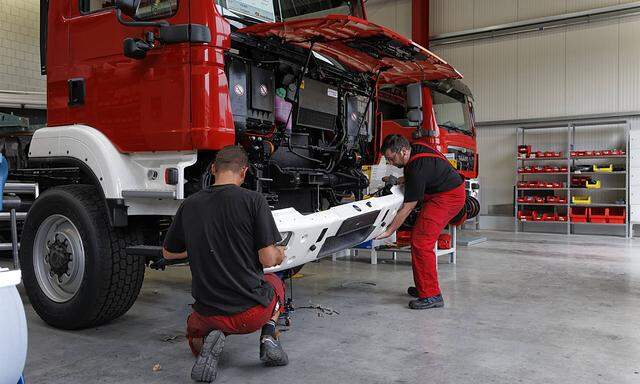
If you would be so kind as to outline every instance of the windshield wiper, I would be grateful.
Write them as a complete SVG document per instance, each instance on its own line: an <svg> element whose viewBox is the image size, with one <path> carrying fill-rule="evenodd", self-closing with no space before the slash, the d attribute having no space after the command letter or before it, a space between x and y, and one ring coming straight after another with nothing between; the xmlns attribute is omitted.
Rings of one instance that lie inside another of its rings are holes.
<svg viewBox="0 0 640 384"><path fill-rule="evenodd" d="M253 25L258 24L258 22L243 18L230 15L222 15L224 18L241 23L247 25Z"/></svg>
<svg viewBox="0 0 640 384"><path fill-rule="evenodd" d="M445 128L451 131L459 132L471 136L471 131L458 127L458 126L448 122L446 122L441 124L439 123L438 122L438 126Z"/></svg>

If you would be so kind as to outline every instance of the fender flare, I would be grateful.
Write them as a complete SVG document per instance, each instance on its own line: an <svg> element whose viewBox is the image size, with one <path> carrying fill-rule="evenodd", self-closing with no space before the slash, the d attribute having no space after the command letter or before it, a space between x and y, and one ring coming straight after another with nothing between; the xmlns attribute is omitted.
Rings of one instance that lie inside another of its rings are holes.
<svg viewBox="0 0 640 384"><path fill-rule="evenodd" d="M101 198L105 203L107 210L109 220L111 227L126 227L128 224L127 206L125 204L124 199L110 198L106 198L101 185L98 179L91 168L86 164L78 159L70 157L53 157L51 158L37 158L29 159L29 166L38 166L44 168L48 166L67 166L79 168L82 175L89 178L90 184L96 187Z"/></svg>
<svg viewBox="0 0 640 384"><path fill-rule="evenodd" d="M71 159L76 160L75 164L82 164L83 169L88 169L107 202L120 201L130 207L134 214L143 214L156 212L153 204L149 210L149 200L137 197L149 192L164 196L164 201L158 198L157 213L162 214L175 209L176 201L184 199L184 169L197 161L197 151L149 152L121 153L103 133L92 127L78 124L65 126L46 127L35 131L29 147L29 161L62 161ZM174 185L165 184L164 173L167 168L178 168L178 183ZM124 196L123 191L128 192L131 197ZM141 205L144 209L138 209Z"/></svg>

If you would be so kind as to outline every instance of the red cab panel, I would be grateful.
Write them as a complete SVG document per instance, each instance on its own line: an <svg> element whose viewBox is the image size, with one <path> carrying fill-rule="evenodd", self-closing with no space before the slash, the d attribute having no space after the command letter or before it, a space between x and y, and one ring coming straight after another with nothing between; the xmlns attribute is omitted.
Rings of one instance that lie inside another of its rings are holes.
<svg viewBox="0 0 640 384"><path fill-rule="evenodd" d="M202 0L181 0L177 13L166 21L172 24L196 23L206 25L211 30L212 40L209 44L184 43L167 45L158 44L143 60L136 60L125 57L123 53L123 41L127 38L143 38L146 31L157 32L157 28L124 26L117 21L114 8L108 8L85 14L80 11L78 0L54 2L49 11L48 80L48 126L84 124L102 131L121 152L190 150L197 149L218 149L235 141L234 129L229 106L228 89L224 68L223 52L230 47L230 26L217 12L213 2ZM70 106L67 82L73 79L82 82L85 90L84 103ZM190 6L199 8L193 21L190 17ZM67 4L67 9L58 4Z"/></svg>
<svg viewBox="0 0 640 384"><path fill-rule="evenodd" d="M274 23L263 23L240 29L239 32L262 37L277 37L286 42L309 48L310 41L314 41L313 50L333 58L354 70L374 73L383 68L388 68L381 73L380 84L404 84L418 81L462 77L453 67L431 52L393 31L365 20L345 15L330 15L325 17ZM377 50L383 46L383 54L379 56L370 54Z"/></svg>

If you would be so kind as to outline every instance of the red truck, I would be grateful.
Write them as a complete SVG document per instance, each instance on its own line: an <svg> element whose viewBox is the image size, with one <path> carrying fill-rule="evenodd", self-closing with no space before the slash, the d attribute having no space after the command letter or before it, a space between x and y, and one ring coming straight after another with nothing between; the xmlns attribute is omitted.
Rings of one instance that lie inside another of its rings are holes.
<svg viewBox="0 0 640 384"><path fill-rule="evenodd" d="M479 162L479 155L477 149L475 118L473 108L473 98L470 90L460 79L445 79L443 80L426 81L422 83L421 108L424 112L424 122L422 126L423 133L416 139L415 123L408 120L405 109L406 99L406 87L400 87L391 85L383 86L379 93L378 102L378 118L381 129L380 140L389 134L395 133L403 135L411 141L424 141L441 151L464 178L467 192L466 211L468 219L476 217L480 211L479 195L480 185L478 180ZM412 225L415 215L411 215L406 222L402 232L406 232ZM398 233L398 239L407 239L410 233Z"/></svg>
<svg viewBox="0 0 640 384"><path fill-rule="evenodd" d="M287 270L366 241L380 234L402 204L402 193L397 187L385 196L362 200L368 184L361 165L375 162L385 123L381 91L393 88L400 94L410 84L422 83L429 87L447 87L447 80L462 77L450 65L420 46L390 30L367 21L363 0L304 1L272 0L41 0L41 37L42 73L47 75L47 126L29 135L0 135L0 141L12 166L10 176L13 182L36 182L42 192L29 208L21 236L20 258L25 288L35 311L51 326L72 330L104 323L124 314L135 301L143 281L145 265L157 250L181 200L211 184L210 165L218 149L234 143L245 147L252 163L245 186L265 194L287 245L285 262L272 270ZM453 127L440 144L466 128ZM396 96L394 108L399 111L405 103ZM470 144L451 140L448 148Z"/></svg>

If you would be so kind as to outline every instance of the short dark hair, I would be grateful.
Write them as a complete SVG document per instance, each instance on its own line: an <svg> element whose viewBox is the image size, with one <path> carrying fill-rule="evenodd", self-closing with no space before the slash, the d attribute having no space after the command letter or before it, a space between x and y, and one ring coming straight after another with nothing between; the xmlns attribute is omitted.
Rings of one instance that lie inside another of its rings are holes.
<svg viewBox="0 0 640 384"><path fill-rule="evenodd" d="M403 136L399 134L391 134L386 136L383 142L381 147L381 151L383 155L388 149L393 153L399 153L402 149L406 149L410 148L410 144L408 140Z"/></svg>
<svg viewBox="0 0 640 384"><path fill-rule="evenodd" d="M230 171L238 173L245 167L248 165L248 160L246 152L241 146L231 145L223 148L217 153L214 164L217 171Z"/></svg>

